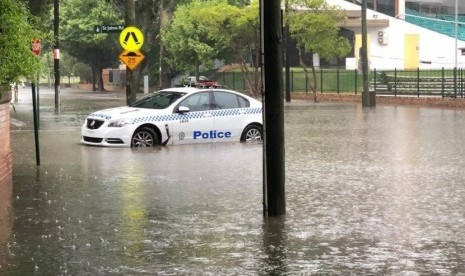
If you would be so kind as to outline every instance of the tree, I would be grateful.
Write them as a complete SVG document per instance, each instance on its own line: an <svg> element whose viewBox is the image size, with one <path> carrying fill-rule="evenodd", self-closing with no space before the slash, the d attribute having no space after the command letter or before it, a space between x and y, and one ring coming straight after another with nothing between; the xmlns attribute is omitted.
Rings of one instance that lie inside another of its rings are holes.
<svg viewBox="0 0 465 276"><path fill-rule="evenodd" d="M192 2L179 6L175 12L171 24L162 30L162 41L168 53L168 59L169 63L174 70L179 69L188 71L194 68L197 81L199 76L199 71L200 65L210 67L218 56L219 50L215 45L217 42L213 40L209 34L209 28L201 18L197 15L200 9L210 6L215 5L217 1L208 1L194 0Z"/></svg>
<svg viewBox="0 0 465 276"><path fill-rule="evenodd" d="M94 33L94 26L99 25L107 25L122 24L121 15L116 12L113 5L109 5L106 0L66 0L61 7L61 41L62 48L79 61L91 65L93 76L93 90L97 91L97 86L100 91L104 90L102 75L102 70L107 67L115 66L119 64L118 57L121 51L118 42L118 34L112 33ZM83 11L86 11L86 16L83 16Z"/></svg>
<svg viewBox="0 0 465 276"><path fill-rule="evenodd" d="M60 70L61 76L67 76L68 78L68 84L70 84L71 80L71 76L75 76L73 75L77 72L74 71L74 67L77 62L75 58L72 57L66 53L63 53L60 58Z"/></svg>
<svg viewBox="0 0 465 276"><path fill-rule="evenodd" d="M49 14L49 12L54 0L20 0L26 4L31 14L39 17L43 19L45 19Z"/></svg>
<svg viewBox="0 0 465 276"><path fill-rule="evenodd" d="M149 81L154 84L158 84L159 87L163 87L166 82L165 78L170 74L168 70L163 70L166 64L163 58L164 52L163 44L161 41L161 29L172 16L173 12L178 5L188 2L190 0L178 0L174 1L160 0L140 0L135 2L136 24L144 34L145 38L145 42L143 47L143 51L145 58L141 63L136 70L144 72L150 76ZM126 4L127 0L106 0L112 3L121 14L126 14Z"/></svg>
<svg viewBox="0 0 465 276"><path fill-rule="evenodd" d="M249 6L241 7L218 1L217 5L210 7L206 7L201 9L198 14L209 28L209 35L213 41L215 41L224 57L230 52L232 53L233 61L240 64L241 71L248 88L249 94L255 97L260 97L260 55L259 2L254 0ZM249 63L253 63L252 71Z"/></svg>
<svg viewBox="0 0 465 276"><path fill-rule="evenodd" d="M306 78L308 79L308 71L304 59L306 53L310 54L310 66L312 71L313 81L311 88L314 94L314 101L318 103L316 77L316 73L313 61L313 54L318 53L321 58L326 59L334 57L343 57L350 51L351 47L349 41L345 38L339 36L339 28L337 24L345 19L345 15L342 9L329 5L323 0L292 0L291 5L292 9L289 11L287 19L289 24L290 31L292 38L296 40L299 50L300 65L304 68Z"/></svg>
<svg viewBox="0 0 465 276"><path fill-rule="evenodd" d="M0 46L1 50L0 61L0 85L9 85L10 83L19 81L19 77L26 77L30 79L35 79L40 70L40 63L38 58L31 52L31 43L33 39L39 39L45 37L40 31L34 28L34 19L30 14L24 4L15 0L0 0ZM0 96L1 98L1 89Z"/></svg>
<svg viewBox="0 0 465 276"><path fill-rule="evenodd" d="M200 63L207 67L216 59L238 62L241 66L241 71L251 94L256 97L260 95L259 46L260 41L259 30L259 4L257 0L246 6L228 4L228 0L221 0L204 2L196 0L188 4L180 6L176 11L172 23L162 33L162 40L169 54L170 63L185 70L190 70L194 64L197 77ZM249 63L252 58L254 66L251 74Z"/></svg>

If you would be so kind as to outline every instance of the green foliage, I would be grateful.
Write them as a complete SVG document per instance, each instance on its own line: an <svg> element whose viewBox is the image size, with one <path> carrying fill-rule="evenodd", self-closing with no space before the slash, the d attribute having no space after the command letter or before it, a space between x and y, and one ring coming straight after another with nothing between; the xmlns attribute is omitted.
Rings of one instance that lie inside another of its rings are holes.
<svg viewBox="0 0 465 276"><path fill-rule="evenodd" d="M321 58L326 59L345 56L351 49L351 45L347 39L339 36L339 28L336 24L346 19L343 10L331 5L327 4L325 0L291 0L290 4L293 8L288 14L286 19L289 26L289 30L291 35L296 41L299 48L300 62L306 73L306 78L308 78L303 56L307 53L318 53ZM315 68L312 61L311 66L313 77L311 87L314 93L314 99L317 103L317 84Z"/></svg>
<svg viewBox="0 0 465 276"><path fill-rule="evenodd" d="M323 0L295 0L290 2L294 9L289 12L287 19L292 37L297 41L298 46L303 47L308 53L318 53L321 58L326 59L337 57L343 57L350 51L351 47L348 40L338 35L339 29L336 23L341 22L346 18L342 9L329 5Z"/></svg>
<svg viewBox="0 0 465 276"><path fill-rule="evenodd" d="M103 0L65 0L60 8L60 15L61 19L60 32L61 45L69 54L75 58L98 68L114 65L118 63L118 56L121 50L118 44L118 34L110 33L109 34L103 33L98 34L94 33L94 26L99 25L111 25L124 23L119 14L117 14L112 5Z"/></svg>
<svg viewBox="0 0 465 276"><path fill-rule="evenodd" d="M54 0L20 0L26 4L31 14L37 17L41 27L44 26L47 21L49 17L49 12L52 8L53 11L53 4Z"/></svg>
<svg viewBox="0 0 465 276"><path fill-rule="evenodd" d="M192 71L197 62L202 64L204 70L209 69L215 59L220 59L228 62L232 61L241 64L241 71L247 79L247 84L253 94L258 93L258 86L259 72L257 67L253 74L249 74L247 62L253 52L255 57L259 57L259 6L258 1L254 1L249 5L241 7L248 1L230 1L226 0L206 1L195 0L187 4L179 6L170 25L162 30L162 40L169 54L168 61L174 70Z"/></svg>
<svg viewBox="0 0 465 276"><path fill-rule="evenodd" d="M179 6L175 12L171 24L162 31L162 41L169 54L168 61L172 68L190 71L194 68L195 64L201 64L207 67L211 66L213 61L219 53L219 49L214 47L215 43L209 35L209 30L207 25L203 22L199 16L199 11L208 6L215 5L216 1L206 1L194 0L195 1Z"/></svg>
<svg viewBox="0 0 465 276"><path fill-rule="evenodd" d="M43 34L34 27L33 18L28 11L23 3L13 0L0 0L0 46L2 54L0 56L0 84L7 84L18 81L20 77L25 77L29 79L35 79L40 70L40 63L38 58L31 52L31 43L33 39L38 39L43 38Z"/></svg>
<svg viewBox="0 0 465 276"><path fill-rule="evenodd" d="M75 72L75 75L79 77L81 81L81 83L89 83L92 79L92 71L89 65L88 64L80 63L76 63L73 68L73 72Z"/></svg>
<svg viewBox="0 0 465 276"><path fill-rule="evenodd" d="M251 4L251 0L227 0L228 4L240 7L243 7L247 6Z"/></svg>
<svg viewBox="0 0 465 276"><path fill-rule="evenodd" d="M70 76L76 72L72 71L74 70L74 66L77 62L77 60L66 53L63 53L60 58L60 72L61 76Z"/></svg>

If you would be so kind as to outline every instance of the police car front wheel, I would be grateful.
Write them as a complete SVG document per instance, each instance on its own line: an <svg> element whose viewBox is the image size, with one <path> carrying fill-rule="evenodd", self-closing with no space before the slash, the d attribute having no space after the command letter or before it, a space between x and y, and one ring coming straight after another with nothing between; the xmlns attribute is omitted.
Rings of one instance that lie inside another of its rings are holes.
<svg viewBox="0 0 465 276"><path fill-rule="evenodd" d="M262 139L262 130L261 126L253 124L246 127L243 132L241 138L241 142L254 142L261 141Z"/></svg>
<svg viewBox="0 0 465 276"><path fill-rule="evenodd" d="M151 128L147 127L142 127L144 128L137 129L134 134L131 141L131 146L134 147L151 147L159 144L158 138L156 134Z"/></svg>

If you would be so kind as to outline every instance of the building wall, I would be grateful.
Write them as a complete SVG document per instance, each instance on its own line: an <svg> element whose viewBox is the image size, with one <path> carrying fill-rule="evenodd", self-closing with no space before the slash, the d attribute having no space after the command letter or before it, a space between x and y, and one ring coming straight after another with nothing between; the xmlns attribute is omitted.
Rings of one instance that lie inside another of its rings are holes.
<svg viewBox="0 0 465 276"><path fill-rule="evenodd" d="M407 52L406 43L410 41L412 36L418 36L418 45L417 49L418 55L418 68L423 69L430 69L451 68L455 67L455 58L457 54L458 67L465 67L465 57L461 55L460 48L465 47L465 42L461 41L457 41L457 48L455 44L455 38L432 31L404 21L405 20L390 17L389 20L389 27L382 29L375 29L371 28L369 32L371 36L377 36L379 31L383 31L388 38L388 42L382 45L375 39L371 41L371 48L372 50L370 58L374 68L385 69L391 69L395 68L404 69L413 69L403 67L406 63L405 60L411 52Z"/></svg>
<svg viewBox="0 0 465 276"><path fill-rule="evenodd" d="M12 153L10 147L10 105L9 101L5 103L0 103L0 183L4 179L10 176L12 172Z"/></svg>
<svg viewBox="0 0 465 276"><path fill-rule="evenodd" d="M369 52L369 60L371 69L389 70L394 68L402 70L412 68L405 68L405 60L411 49L405 45L412 36L418 36L418 68L423 69L437 69L444 68L449 69L455 67L455 57L457 54L457 59L458 67L465 67L465 56L462 56L459 49L465 47L465 41L457 40L457 48L455 45L455 38L435 32L407 22L403 20L402 16L393 17L371 10L367 10L367 18L389 19L389 26L384 28L380 27L369 27L366 34L371 38L368 46ZM361 10L360 6L341 0L326 0L331 4L335 4L346 10ZM355 69L358 63L359 58L357 49L355 49L355 58L347 58L347 69ZM383 43L378 42L379 31L383 33L387 41ZM347 28L354 32L355 36L361 33L361 27ZM413 66L408 61L409 66ZM405 49L409 49L407 53Z"/></svg>

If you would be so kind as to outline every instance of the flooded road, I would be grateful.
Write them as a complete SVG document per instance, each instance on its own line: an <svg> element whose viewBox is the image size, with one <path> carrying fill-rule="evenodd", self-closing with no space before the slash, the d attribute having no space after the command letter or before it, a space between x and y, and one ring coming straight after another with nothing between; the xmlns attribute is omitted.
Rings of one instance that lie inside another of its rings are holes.
<svg viewBox="0 0 465 276"><path fill-rule="evenodd" d="M53 92L41 90L41 166L36 168L35 159L30 92L24 90L12 116L11 139L14 161L13 182L0 185L0 275L299 275L465 275L465 154L465 110L380 106L373 109L363 109L357 104L323 103L290 103L285 107L286 153L286 182L287 216L267 220L262 217L262 145L233 143L176 146L148 149L128 149L87 147L79 144L80 128L87 114L99 109L124 104L124 95L115 93L95 94L63 90L61 114L55 114ZM9 200L13 208L1 208Z"/></svg>

